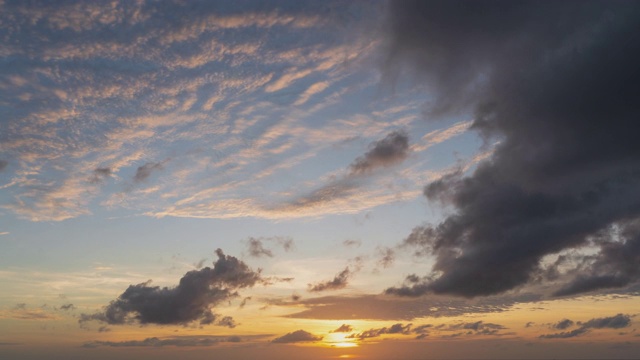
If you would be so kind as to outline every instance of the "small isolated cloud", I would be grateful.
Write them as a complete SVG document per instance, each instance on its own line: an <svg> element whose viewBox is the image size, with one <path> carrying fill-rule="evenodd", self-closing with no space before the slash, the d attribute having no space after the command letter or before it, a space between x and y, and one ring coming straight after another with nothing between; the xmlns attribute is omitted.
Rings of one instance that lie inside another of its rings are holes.
<svg viewBox="0 0 640 360"><path fill-rule="evenodd" d="M588 332L588 329L584 328L580 327L582 328L575 329L571 331L549 334L540 335L540 338L545 339L559 339L570 338L574 337L579 336Z"/></svg>
<svg viewBox="0 0 640 360"><path fill-rule="evenodd" d="M293 332L292 332L272 340L273 343L288 343L309 342L314 342L322 340L322 336L317 336L303 330L298 330Z"/></svg>
<svg viewBox="0 0 640 360"><path fill-rule="evenodd" d="M629 315L622 314L618 314L612 317L596 318L592 319L582 324L583 327L590 328L595 328L600 329L605 328L618 329L630 326L631 320Z"/></svg>
<svg viewBox="0 0 640 360"><path fill-rule="evenodd" d="M0 160L0 172L2 171L8 166L8 162L4 160Z"/></svg>
<svg viewBox="0 0 640 360"><path fill-rule="evenodd" d="M69 304L64 304L60 306L60 309L66 311L72 310L76 309L75 305L68 303Z"/></svg>
<svg viewBox="0 0 640 360"><path fill-rule="evenodd" d="M389 327L377 328L373 328L357 334L353 334L347 337L350 338L357 338L363 340L367 338L371 338L378 337L385 334L400 334L407 335L411 333L412 324L408 324L404 325L400 322Z"/></svg>
<svg viewBox="0 0 640 360"><path fill-rule="evenodd" d="M273 257L273 252L270 250L265 248L262 241L258 239L252 237L248 239L247 243L249 255L253 257L262 257L264 256L269 257Z"/></svg>
<svg viewBox="0 0 640 360"><path fill-rule="evenodd" d="M618 329L628 327L631 323L631 319L629 315L622 314L618 314L611 317L595 318L581 324L579 328L572 330L572 331L541 335L540 338L545 339L555 339L570 338L582 335L590 331L588 329L603 329L607 328L612 329ZM563 322L568 320L563 320L553 326L559 329L564 329L574 324L572 323L564 327L558 327L559 324L563 324Z"/></svg>
<svg viewBox="0 0 640 360"><path fill-rule="evenodd" d="M267 242L275 242L279 246L286 252L292 251L295 247L295 244L292 238L276 236L276 237L261 238L257 238L251 237L246 241L249 255L256 258L263 257L272 257L275 255L271 249L266 248L264 244Z"/></svg>
<svg viewBox="0 0 640 360"><path fill-rule="evenodd" d="M320 292L330 290L336 290L345 288L348 284L348 281L353 274L348 265L344 270L339 273L331 280L326 281L315 284L316 285L309 284L309 288L308 291L313 292Z"/></svg>
<svg viewBox="0 0 640 360"><path fill-rule="evenodd" d="M84 343L83 347L87 348L104 347L163 347L167 346L184 347L205 347L217 345L217 344L227 342L235 343L243 341L237 336L183 336L181 337L176 337L160 338L154 337L141 340L115 341L95 341Z"/></svg>
<svg viewBox="0 0 640 360"><path fill-rule="evenodd" d="M564 330L574 325L574 323L572 320L568 319L564 319L553 325L553 326L555 329Z"/></svg>
<svg viewBox="0 0 640 360"><path fill-rule="evenodd" d="M134 176L134 182L140 182L144 181L149 178L152 173L162 170L164 167L163 163L154 163L150 162L138 167Z"/></svg>
<svg viewBox="0 0 640 360"><path fill-rule="evenodd" d="M378 259L377 264L383 268L388 268L392 266L395 261L395 252L392 248L386 247L378 247L376 251Z"/></svg>
<svg viewBox="0 0 640 360"><path fill-rule="evenodd" d="M196 321L203 325L215 324L220 326L235 327L233 319L229 317L220 318L211 311L215 305L238 296L237 290L253 286L263 280L259 272L253 271L243 262L234 257L225 255L220 248L215 251L219 259L213 264L213 268L208 267L187 272L180 280L179 284L173 288L154 286L150 286L150 281L135 285L131 285L115 300L105 307L103 311L93 314L81 314L80 323L95 320L114 325L131 323L150 324L185 324Z"/></svg>
<svg viewBox="0 0 640 360"><path fill-rule="evenodd" d="M239 306L239 308L244 308L248 302L249 301L253 298L251 297L245 297L241 302Z"/></svg>
<svg viewBox="0 0 640 360"><path fill-rule="evenodd" d="M486 323L482 321L478 321L476 322L469 322L463 323L453 324L446 326L441 327L440 330L451 331L458 331L465 330L467 335L499 335L499 331L507 328L502 325L498 324L490 323Z"/></svg>
<svg viewBox="0 0 640 360"><path fill-rule="evenodd" d="M387 167L403 161L408 156L409 150L409 139L406 133L399 131L395 131L390 133L384 138L375 142L370 145L370 149L362 156L356 159L349 167L351 175L359 175L368 173L375 169L382 167Z"/></svg>
<svg viewBox="0 0 640 360"><path fill-rule="evenodd" d="M330 332L335 333L345 333L353 331L353 327L347 324L343 324L338 328Z"/></svg>
<svg viewBox="0 0 640 360"><path fill-rule="evenodd" d="M361 246L362 242L361 240L353 239L345 239L342 244L346 247L359 247Z"/></svg>
<svg viewBox="0 0 640 360"><path fill-rule="evenodd" d="M102 183L107 178L112 175L112 171L111 168L105 167L101 167L103 168L97 168L94 170L92 175L89 181L94 184Z"/></svg>

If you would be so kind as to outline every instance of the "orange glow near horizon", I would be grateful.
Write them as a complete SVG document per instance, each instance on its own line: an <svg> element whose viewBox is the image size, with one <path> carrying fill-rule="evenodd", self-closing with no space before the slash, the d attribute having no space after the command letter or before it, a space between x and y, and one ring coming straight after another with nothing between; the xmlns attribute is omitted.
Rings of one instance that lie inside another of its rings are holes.
<svg viewBox="0 0 640 360"><path fill-rule="evenodd" d="M323 344L330 347L343 348L351 348L359 346L358 342L354 339L348 338L346 333L329 333L323 340Z"/></svg>

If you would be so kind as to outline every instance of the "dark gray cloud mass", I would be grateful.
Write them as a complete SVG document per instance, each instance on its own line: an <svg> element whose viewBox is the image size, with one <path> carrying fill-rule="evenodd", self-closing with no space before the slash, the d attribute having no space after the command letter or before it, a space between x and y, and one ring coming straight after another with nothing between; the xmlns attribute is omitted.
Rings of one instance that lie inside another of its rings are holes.
<svg viewBox="0 0 640 360"><path fill-rule="evenodd" d="M403 161L408 156L409 148L409 140L406 133L399 131L395 131L390 133L384 138L370 144L370 149L362 156L357 158L349 167L352 174L365 174L377 168L390 166Z"/></svg>
<svg viewBox="0 0 640 360"><path fill-rule="evenodd" d="M571 331L541 335L540 338L545 339L554 339L569 338L579 336L589 332L589 329L601 329L605 328L614 329L618 329L630 326L631 320L629 315L621 314L616 315L611 317L597 318L592 319L584 323L580 324L580 327ZM555 327L559 329L565 329L574 324L569 320L562 320ZM567 321L572 323L564 327L559 327Z"/></svg>
<svg viewBox="0 0 640 360"><path fill-rule="evenodd" d="M608 1L397 1L390 4L391 36L389 42L390 54L386 69L389 75L397 76L401 69L408 69L432 90L426 115L432 119L457 113L474 113L473 129L488 141L500 140L492 157L479 165L472 175L454 174L427 185L424 192L428 199L450 207L448 214L439 224L420 226L406 239L405 244L416 247L416 253L436 256L433 273L424 277L413 277L402 286L386 289L388 294L418 296L427 293L451 294L470 297L498 294L529 283L538 277L543 256L587 245L598 245L601 249L590 265L560 286L555 295L571 295L599 289L623 287L639 280L640 228L636 222L640 214L640 106L640 66L640 2Z"/></svg>
<svg viewBox="0 0 640 360"><path fill-rule="evenodd" d="M214 264L213 268L208 267L187 272L180 280L178 286L172 288L155 286L150 286L148 282L130 286L115 300L105 307L103 311L95 314L81 314L80 323L93 320L101 321L110 324L122 324L136 322L143 324L185 324L196 321L203 325L215 324L221 326L234 327L235 323L231 317L220 317L211 312L212 307L222 302L238 296L237 289L251 287L258 283L263 281L260 273L252 270L246 264L231 256L226 255L218 248L216 252L218 259Z"/></svg>

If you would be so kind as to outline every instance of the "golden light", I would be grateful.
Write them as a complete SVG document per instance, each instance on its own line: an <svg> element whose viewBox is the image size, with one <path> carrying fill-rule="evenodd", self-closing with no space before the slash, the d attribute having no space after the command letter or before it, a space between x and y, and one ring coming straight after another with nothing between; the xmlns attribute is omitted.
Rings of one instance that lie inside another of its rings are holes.
<svg viewBox="0 0 640 360"><path fill-rule="evenodd" d="M357 341L351 338L347 338L348 334L342 333L329 333L323 340L323 342L326 346L340 348L346 348L357 347L358 345Z"/></svg>

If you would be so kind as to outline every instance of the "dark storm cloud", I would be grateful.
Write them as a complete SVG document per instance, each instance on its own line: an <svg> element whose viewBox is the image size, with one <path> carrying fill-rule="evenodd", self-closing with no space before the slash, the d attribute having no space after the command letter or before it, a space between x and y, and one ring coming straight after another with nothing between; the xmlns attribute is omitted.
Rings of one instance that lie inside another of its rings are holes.
<svg viewBox="0 0 640 360"><path fill-rule="evenodd" d="M348 284L348 281L353 274L353 273L348 266L344 270L337 274L335 276L332 280L329 280L315 284L309 284L309 288L308 291L313 292L320 292L330 290L336 290L345 288Z"/></svg>
<svg viewBox="0 0 640 360"><path fill-rule="evenodd" d="M408 156L409 148L409 140L406 133L399 131L395 131L390 133L384 138L370 144L370 149L362 156L356 159L349 167L352 175L356 175L365 174L375 169L382 167L387 167L403 161Z"/></svg>
<svg viewBox="0 0 640 360"><path fill-rule="evenodd" d="M4 160L0 160L0 172L2 171L8 166L8 162Z"/></svg>
<svg viewBox="0 0 640 360"><path fill-rule="evenodd" d="M335 333L345 333L353 331L353 327L352 326L347 324L344 324L332 331L330 332Z"/></svg>
<svg viewBox="0 0 640 360"><path fill-rule="evenodd" d="M220 318L211 312L212 308L219 303L239 296L237 290L253 286L258 283L263 281L259 273L252 270L246 264L231 256L226 255L218 248L216 252L218 259L214 264L213 268L208 267L187 272L176 287L171 288L155 286L150 286L148 282L130 286L115 300L105 307L103 311L95 314L82 314L79 321L81 324L87 321L96 320L111 324L123 324L135 322L142 324L185 324L196 321L202 325L215 324L220 326L235 327L233 319L229 317Z"/></svg>
<svg viewBox="0 0 640 360"><path fill-rule="evenodd" d="M213 346L225 342L237 343L242 341L241 337L235 336L224 337L222 336L181 336L183 337L157 338L158 337L147 338L143 340L113 341L95 341L84 343L83 347L87 348L104 347L162 347L166 346L185 347L202 347Z"/></svg>
<svg viewBox="0 0 640 360"><path fill-rule="evenodd" d="M568 332L562 332L558 333L541 335L540 338L546 339L569 338L579 336L585 334L591 329L604 329L602 328L618 329L630 326L631 320L629 315L622 314L618 314L612 317L596 318L592 319L584 323L580 324L581 326L578 328ZM556 324L556 328L561 329L567 328L557 327L557 325L562 324L564 320Z"/></svg>
<svg viewBox="0 0 640 360"><path fill-rule="evenodd" d="M417 252L437 257L432 274L387 290L389 294L417 296L427 293L450 294L471 297L501 293L529 283L540 272L540 261L544 256L587 245L599 233L619 226L628 231L619 242L614 235L600 244L601 250L593 264L556 294L564 295L629 285L639 280L638 261L640 228L625 225L640 216L640 125L640 89L637 85L640 81L640 2L614 1L399 1L390 3L391 36L389 42L390 54L386 69L388 76L397 76L407 68L430 89L427 117L435 118L458 113L474 113L473 129L488 141L500 140L491 158L478 166L473 175L455 174L425 186L425 195L429 200L442 203L452 210L439 224L417 227L404 243L418 248Z"/></svg>
<svg viewBox="0 0 640 360"><path fill-rule="evenodd" d="M137 168L136 173L134 176L134 181L137 182L141 182L147 179L154 172L162 170L164 168L163 163L147 163Z"/></svg>
<svg viewBox="0 0 640 360"><path fill-rule="evenodd" d="M292 332L272 340L273 343L287 343L308 342L313 342L322 340L322 336L317 336L303 330L298 330L293 332Z"/></svg>
<svg viewBox="0 0 640 360"><path fill-rule="evenodd" d="M600 251L587 266L585 271L581 271L572 281L566 284L555 293L559 296L571 295L593 290L625 286L640 279L640 235L640 221L636 220L631 222L621 224L617 227L603 233L598 242L600 246Z"/></svg>

